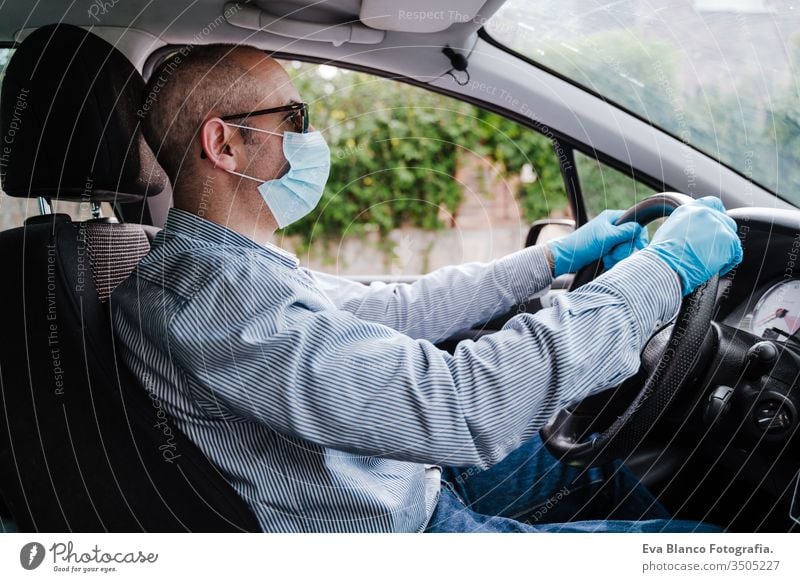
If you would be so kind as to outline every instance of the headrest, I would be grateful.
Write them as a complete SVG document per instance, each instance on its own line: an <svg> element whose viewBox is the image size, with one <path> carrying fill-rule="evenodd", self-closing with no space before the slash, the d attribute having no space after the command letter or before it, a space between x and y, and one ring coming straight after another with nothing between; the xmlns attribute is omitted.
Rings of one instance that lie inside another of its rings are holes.
<svg viewBox="0 0 800 582"><path fill-rule="evenodd" d="M93 201L131 201L161 193L168 180L141 134L136 113L144 90L144 80L126 57L106 41L81 28L65 24L44 26L30 34L16 49L6 70L0 98L0 176L3 189L8 195L19 197L44 197L64 200Z"/></svg>

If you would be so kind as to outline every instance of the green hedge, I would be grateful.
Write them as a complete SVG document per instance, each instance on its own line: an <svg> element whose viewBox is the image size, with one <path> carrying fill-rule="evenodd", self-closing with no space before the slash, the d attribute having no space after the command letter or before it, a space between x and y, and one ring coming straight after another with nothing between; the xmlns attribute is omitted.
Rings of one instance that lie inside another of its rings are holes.
<svg viewBox="0 0 800 582"><path fill-rule="evenodd" d="M322 202L312 214L284 230L287 235L299 235L306 244L313 238L335 238L377 229L383 237L393 229L406 225L430 229L442 228L440 208L454 215L462 201L463 187L455 178L458 161L472 153L491 162L500 179L516 177L524 164L531 164L537 180L520 186L519 195L525 218L534 220L566 206L566 194L551 142L543 136L495 114L488 113L466 103L405 84L360 73L340 70L327 80L316 66L292 64L289 68L300 94L310 102L312 125L324 131L332 152L331 174Z"/></svg>

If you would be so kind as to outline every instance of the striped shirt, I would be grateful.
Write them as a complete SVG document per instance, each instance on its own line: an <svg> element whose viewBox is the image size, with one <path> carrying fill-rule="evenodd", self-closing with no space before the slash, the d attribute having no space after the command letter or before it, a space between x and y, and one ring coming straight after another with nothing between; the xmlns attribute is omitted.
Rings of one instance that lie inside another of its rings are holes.
<svg viewBox="0 0 800 582"><path fill-rule="evenodd" d="M571 400L616 384L639 369L639 351L658 320L673 318L681 299L677 276L657 258L639 252L581 289L555 298L551 308L515 316L497 334L460 342L452 356L433 344L482 323L547 289L552 279L543 248L530 247L488 264L472 263L439 269L410 284L360 284L299 267L296 257L274 246L258 244L235 231L174 208L149 253L112 295L115 327L126 363L182 430L203 451L250 506L264 531L423 531L440 494L438 465L489 467L533 435L552 414Z"/></svg>

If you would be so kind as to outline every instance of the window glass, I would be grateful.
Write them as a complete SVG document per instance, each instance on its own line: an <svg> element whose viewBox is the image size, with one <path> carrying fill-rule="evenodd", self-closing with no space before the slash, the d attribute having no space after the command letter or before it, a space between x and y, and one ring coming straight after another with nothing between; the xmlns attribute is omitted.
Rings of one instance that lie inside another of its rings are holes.
<svg viewBox="0 0 800 582"><path fill-rule="evenodd" d="M7 48L0 48L0 86L5 72L5 69L13 53L14 49L6 47Z"/></svg>
<svg viewBox="0 0 800 582"><path fill-rule="evenodd" d="M530 221L549 216L564 216L569 212L563 181L551 141L542 135L506 119L457 100L400 82L328 66L284 62L303 100L309 103L311 125L323 132L331 148L332 169L322 202L310 216L284 229L281 245L295 251L306 266L345 275L411 276L426 273L444 265L473 261L488 261L522 248Z"/></svg>
<svg viewBox="0 0 800 582"><path fill-rule="evenodd" d="M795 0L660 0L653 2L580 0L508 0L487 23L487 32L499 42L613 101L799 205L800 199L800 102L797 95L800 66L800 7Z"/></svg>
<svg viewBox="0 0 800 582"><path fill-rule="evenodd" d="M586 210L588 217L592 218L607 209L613 209L626 210L647 197L658 192L639 182L629 175L600 162L596 158L588 156L575 150L574 157ZM663 220L658 220L648 224L648 230L651 236Z"/></svg>
<svg viewBox="0 0 800 582"><path fill-rule="evenodd" d="M647 197L657 192L639 182L629 175L612 168L585 154L575 151L574 156L588 217L593 217L607 209L627 209Z"/></svg>
<svg viewBox="0 0 800 582"><path fill-rule="evenodd" d="M37 199L21 198L10 197L4 193L0 193L0 230L22 226L26 218L40 214ZM75 221L87 220L92 218L90 203L84 203L61 201L54 201L52 205L53 212L67 214ZM109 203L101 203L101 212L103 217L113 217L115 212Z"/></svg>

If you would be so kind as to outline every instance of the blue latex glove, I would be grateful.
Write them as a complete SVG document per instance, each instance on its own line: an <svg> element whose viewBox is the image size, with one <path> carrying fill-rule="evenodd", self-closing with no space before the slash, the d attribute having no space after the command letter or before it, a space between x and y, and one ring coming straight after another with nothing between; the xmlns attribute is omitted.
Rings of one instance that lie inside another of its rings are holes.
<svg viewBox="0 0 800 582"><path fill-rule="evenodd" d="M649 241L647 229L643 227L640 230L638 235L631 241L627 241L619 244L603 257L603 261L605 270L609 270L620 261L628 257L635 252L646 247Z"/></svg>
<svg viewBox="0 0 800 582"><path fill-rule="evenodd" d="M566 273L574 272L612 252L611 264L606 263L607 268L632 253L631 245L637 246L642 243L639 240L644 230L639 224L632 222L617 226L615 222L624 212L620 210L606 210L571 234L546 242L554 259L554 273L556 277ZM628 253L625 247L626 242Z"/></svg>
<svg viewBox="0 0 800 582"><path fill-rule="evenodd" d="M724 205L717 197L705 197L679 207L673 212L656 232L651 243L642 252L653 254L668 264L678 275L681 281L683 296L688 295L697 287L716 274L724 275L740 262L743 256L743 250L737 234L737 227L735 221L726 215Z"/></svg>

